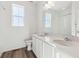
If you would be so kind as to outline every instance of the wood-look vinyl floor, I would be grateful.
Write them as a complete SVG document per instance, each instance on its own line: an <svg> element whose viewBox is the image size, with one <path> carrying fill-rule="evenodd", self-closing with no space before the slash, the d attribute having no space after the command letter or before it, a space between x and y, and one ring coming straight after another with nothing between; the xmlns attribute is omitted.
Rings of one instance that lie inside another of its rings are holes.
<svg viewBox="0 0 79 59"><path fill-rule="evenodd" d="M25 48L22 48L18 49L10 51L4 52L1 56L1 58L36 58L36 57L32 51L27 51L27 49Z"/></svg>

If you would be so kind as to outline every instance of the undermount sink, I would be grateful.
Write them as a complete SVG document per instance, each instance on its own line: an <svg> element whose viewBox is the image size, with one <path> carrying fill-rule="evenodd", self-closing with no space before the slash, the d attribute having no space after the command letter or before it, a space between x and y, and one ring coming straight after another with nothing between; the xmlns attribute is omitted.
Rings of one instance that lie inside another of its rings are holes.
<svg viewBox="0 0 79 59"><path fill-rule="evenodd" d="M43 34L38 34L38 36L42 36L43 37L47 35Z"/></svg>
<svg viewBox="0 0 79 59"><path fill-rule="evenodd" d="M38 35L44 37L46 35Z"/></svg>
<svg viewBox="0 0 79 59"><path fill-rule="evenodd" d="M40 33L42 34L38 34L38 36L42 36L43 37L48 36L48 33Z"/></svg>
<svg viewBox="0 0 79 59"><path fill-rule="evenodd" d="M72 43L70 41L60 40L54 40L54 42L60 45L65 46L72 46Z"/></svg>

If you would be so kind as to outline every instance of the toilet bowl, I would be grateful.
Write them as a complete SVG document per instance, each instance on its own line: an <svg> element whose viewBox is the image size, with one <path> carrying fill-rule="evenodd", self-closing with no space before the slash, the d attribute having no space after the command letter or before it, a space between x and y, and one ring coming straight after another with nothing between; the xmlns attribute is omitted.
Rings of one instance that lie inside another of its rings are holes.
<svg viewBox="0 0 79 59"><path fill-rule="evenodd" d="M28 39L30 40L25 40L26 45L27 49L27 51L31 51L32 50L31 46L32 42L32 40Z"/></svg>

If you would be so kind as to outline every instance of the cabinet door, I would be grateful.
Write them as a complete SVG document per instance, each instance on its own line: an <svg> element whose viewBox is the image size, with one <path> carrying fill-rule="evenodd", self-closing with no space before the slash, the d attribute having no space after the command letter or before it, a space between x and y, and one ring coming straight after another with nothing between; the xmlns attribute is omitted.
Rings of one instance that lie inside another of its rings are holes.
<svg viewBox="0 0 79 59"><path fill-rule="evenodd" d="M43 54L43 44L42 40L38 39L36 39L36 55L38 58L42 58Z"/></svg>
<svg viewBox="0 0 79 59"><path fill-rule="evenodd" d="M43 41L39 39L38 40L38 45L39 43L38 52L38 57L41 58L43 57Z"/></svg>
<svg viewBox="0 0 79 59"><path fill-rule="evenodd" d="M50 45L46 43L43 43L43 58L53 58L54 56L54 47L53 47Z"/></svg>
<svg viewBox="0 0 79 59"><path fill-rule="evenodd" d="M39 50L39 45L38 42L39 44L38 40L40 40L36 38L36 56L39 57L38 48Z"/></svg>
<svg viewBox="0 0 79 59"><path fill-rule="evenodd" d="M34 37L32 37L32 49L35 54L36 54L36 38Z"/></svg>
<svg viewBox="0 0 79 59"><path fill-rule="evenodd" d="M43 54L43 41L35 37L33 37L32 40L32 49L35 54L38 58L42 58Z"/></svg>
<svg viewBox="0 0 79 59"><path fill-rule="evenodd" d="M72 57L63 51L57 49L56 52L56 58L72 58Z"/></svg>

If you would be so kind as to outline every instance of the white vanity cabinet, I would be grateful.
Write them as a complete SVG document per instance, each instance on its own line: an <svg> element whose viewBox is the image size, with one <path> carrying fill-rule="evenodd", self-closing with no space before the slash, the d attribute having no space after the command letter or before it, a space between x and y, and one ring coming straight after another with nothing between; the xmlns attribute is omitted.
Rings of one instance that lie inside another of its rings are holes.
<svg viewBox="0 0 79 59"><path fill-rule="evenodd" d="M66 53L64 52L66 51L61 50L61 49L50 44L46 41L44 41L44 39L37 37L32 37L32 49L34 53L37 57L38 58L71 58L71 56L70 56ZM52 42L52 44L53 44L53 43Z"/></svg>
<svg viewBox="0 0 79 59"><path fill-rule="evenodd" d="M43 44L43 58L54 58L54 47L45 42Z"/></svg>
<svg viewBox="0 0 79 59"><path fill-rule="evenodd" d="M41 39L36 37L32 37L32 49L35 54L38 58L53 58L54 56L54 47L45 42Z"/></svg>

